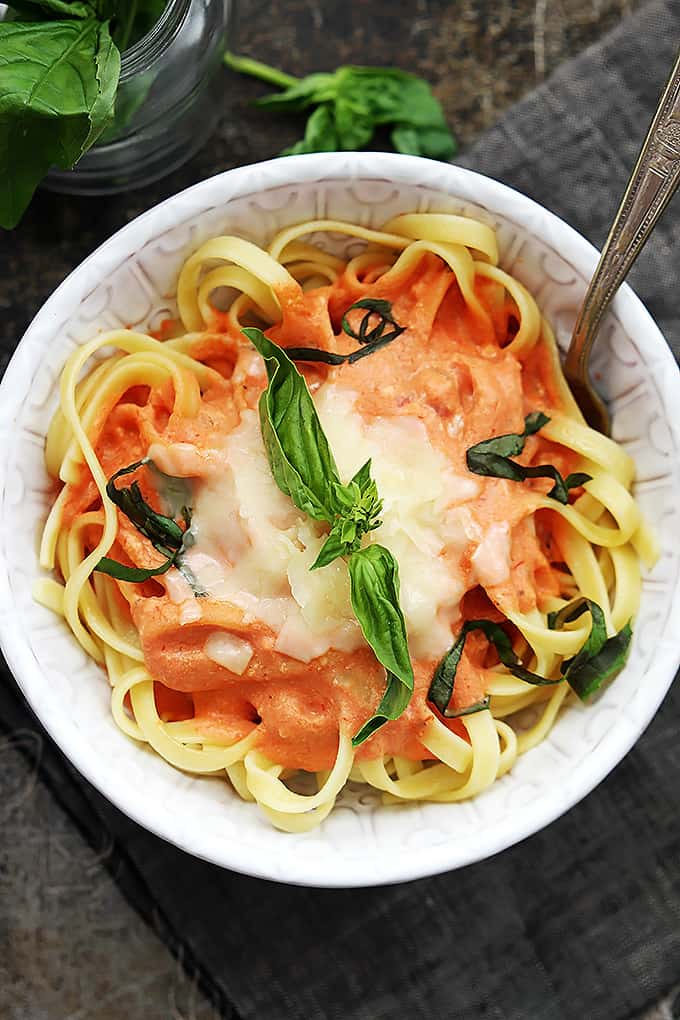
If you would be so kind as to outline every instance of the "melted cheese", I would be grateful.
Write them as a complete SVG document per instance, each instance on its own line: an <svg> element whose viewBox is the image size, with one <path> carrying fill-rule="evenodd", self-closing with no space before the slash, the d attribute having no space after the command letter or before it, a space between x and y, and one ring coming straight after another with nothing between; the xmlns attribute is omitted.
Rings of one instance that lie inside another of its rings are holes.
<svg viewBox="0 0 680 1020"><path fill-rule="evenodd" d="M226 631L218 631L211 634L205 642L204 651L208 658L235 674L242 675L247 667L253 654L253 646L243 639Z"/></svg>
<svg viewBox="0 0 680 1020"><path fill-rule="evenodd" d="M477 579L485 588L502 583L510 576L510 529L507 522L492 523L479 543L471 559Z"/></svg>
<svg viewBox="0 0 680 1020"><path fill-rule="evenodd" d="M300 513L275 485L264 449L257 413L246 409L237 428L225 438L222 470L196 483L192 529L196 540L187 554L188 566L212 596L240 606L248 617L265 622L276 634L275 649L307 663L332 647L349 653L363 644L363 638L351 607L348 568L342 559L315 572L309 570L325 538L328 528ZM479 494L479 481L455 475L444 455L432 445L422 421L408 416L363 420L354 407L356 394L328 383L315 394L315 403L343 480L348 480L369 457L383 504L382 526L368 537L388 547L399 563L402 605L413 654L417 657L438 657L451 643L451 630L466 583L455 556L443 554L453 546L460 551L469 541L467 530L454 510Z"/></svg>

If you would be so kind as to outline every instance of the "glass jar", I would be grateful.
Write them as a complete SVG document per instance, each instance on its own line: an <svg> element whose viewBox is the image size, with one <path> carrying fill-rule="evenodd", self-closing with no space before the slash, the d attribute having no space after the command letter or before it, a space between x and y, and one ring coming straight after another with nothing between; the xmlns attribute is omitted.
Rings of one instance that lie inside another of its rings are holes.
<svg viewBox="0 0 680 1020"><path fill-rule="evenodd" d="M150 31L122 54L120 79L114 121L71 171L52 169L43 183L49 189L65 193L98 195L112 194L148 184L171 172L195 154L211 135L223 111L224 103L220 71L232 15L233 0L169 0L160 18Z"/></svg>

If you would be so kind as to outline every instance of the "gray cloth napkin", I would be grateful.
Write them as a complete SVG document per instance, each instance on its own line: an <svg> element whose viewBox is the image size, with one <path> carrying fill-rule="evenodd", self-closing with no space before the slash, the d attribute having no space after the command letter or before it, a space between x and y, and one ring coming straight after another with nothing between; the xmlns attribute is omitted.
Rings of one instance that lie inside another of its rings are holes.
<svg viewBox="0 0 680 1020"><path fill-rule="evenodd" d="M326 891L291 888L245 878L188 857L130 822L76 775L49 741L43 759L43 776L95 846L114 839L109 865L133 902L194 971L227 1017L245 1020L439 1020L482 1017L495 1020L622 1020L636 1016L680 979L680 759L676 746L680 688L673 689L645 735L610 777L588 798L549 828L494 859L432 879L372 890ZM596 243L601 244L680 41L680 1L653 0L605 40L565 66L468 151L460 162L507 182L557 212ZM680 206L670 207L634 271L632 281L678 354L680 350L679 298ZM37 727L10 681L0 687L0 717L8 728Z"/></svg>

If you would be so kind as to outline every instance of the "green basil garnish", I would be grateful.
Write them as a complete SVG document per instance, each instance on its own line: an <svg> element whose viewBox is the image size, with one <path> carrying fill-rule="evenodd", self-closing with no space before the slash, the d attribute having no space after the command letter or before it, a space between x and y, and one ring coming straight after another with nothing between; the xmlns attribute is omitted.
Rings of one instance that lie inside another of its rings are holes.
<svg viewBox="0 0 680 1020"><path fill-rule="evenodd" d="M281 491L288 495L299 509L313 518L331 524L331 531L312 569L327 565L339 556L347 555L359 547L362 536L379 525L377 518L382 508L375 484L370 476L370 461L363 466L348 485L343 485L306 382L284 349L280 348L256 328L245 328L244 333L264 358L270 386L260 396L259 411L263 440L274 479Z"/></svg>
<svg viewBox="0 0 680 1020"><path fill-rule="evenodd" d="M379 527L382 522L377 518L382 509L382 502L379 498L376 484L370 475L370 460L359 469L348 485L337 484L333 491L337 506L341 507L340 514L332 525L330 532L310 569L314 570L329 564L338 557L348 555L359 549L363 535Z"/></svg>
<svg viewBox="0 0 680 1020"><path fill-rule="evenodd" d="M447 711L446 718L458 718L477 713L488 709L490 705L490 695L485 695L481 700L463 708L453 711Z"/></svg>
<svg viewBox="0 0 680 1020"><path fill-rule="evenodd" d="M448 706L452 698L457 670L463 651L467 635L476 630L481 630L489 642L494 645L501 661L514 676L538 686L557 684L560 680L553 680L542 677L526 669L512 648L511 640L500 625L486 619L468 620L463 626L458 637L451 648L442 659L436 669L427 696L445 717L455 717L458 712L449 715Z"/></svg>
<svg viewBox="0 0 680 1020"><path fill-rule="evenodd" d="M309 152L354 150L366 148L376 130L389 128L395 151L449 161L457 147L444 118L441 106L424 80L397 68L349 66L340 67L333 73L314 73L299 79L253 59L226 53L225 62L233 70L256 77L284 91L258 99L257 105L267 110L286 113L312 109L306 124L304 138L281 154Z"/></svg>
<svg viewBox="0 0 680 1020"><path fill-rule="evenodd" d="M397 322L392 315L392 308L391 303L383 299L365 298L357 301L350 306L344 314L342 320L342 328L345 333L363 345L375 347L385 345L398 337L407 329ZM353 329L347 318L349 312L356 309L367 310L360 323L358 332Z"/></svg>
<svg viewBox="0 0 680 1020"><path fill-rule="evenodd" d="M119 478L132 473L149 463L149 459L143 459L119 470L107 481L106 492L112 502L123 512L142 535L148 539L161 552L180 549L184 532L173 519L157 512L144 500L138 482L134 480L129 487L116 488L115 483ZM188 508L182 507L182 515L188 528Z"/></svg>
<svg viewBox="0 0 680 1020"><path fill-rule="evenodd" d="M379 661L387 670L387 688L374 715L365 722L353 739L353 745L358 746L389 720L398 719L409 703L414 688L414 676L408 648L405 624L399 601L399 578L396 560L388 550L377 544L372 544L351 554L348 561L352 606L365 638Z"/></svg>
<svg viewBox="0 0 680 1020"><path fill-rule="evenodd" d="M457 639L438 665L429 688L428 698L445 717L449 718L487 707L480 702L466 710L450 713L448 708L453 694L456 674L467 635L474 630L480 630L495 647L500 660L508 669L511 674L531 684L541 686L554 685L565 679L583 701L597 691L605 681L620 671L626 660L633 631L629 623L614 637L607 639L604 615L600 606L591 600L581 597L556 612L548 614L549 629L558 629L590 610L592 622L590 633L583 646L573 658L562 661L560 678L548 679L526 669L513 651L510 639L501 626L488 620L472 620L465 623Z"/></svg>
<svg viewBox="0 0 680 1020"><path fill-rule="evenodd" d="M568 503L568 493L570 489L579 487L591 479L591 475L581 472L570 473L565 480L553 465L539 465L526 468L510 458L522 453L527 436L535 434L551 419L541 412L533 412L525 417L525 430L520 434L507 434L495 437L479 442L468 449L466 455L467 466L471 472L484 476L503 478L515 481L523 481L528 478L548 477L553 479L554 485L547 495L565 505Z"/></svg>
<svg viewBox="0 0 680 1020"><path fill-rule="evenodd" d="M330 522L335 518L334 486L340 483L338 471L305 380L285 352L256 328L246 328L242 331L264 358L269 384L260 397L259 412L263 440L274 479L281 491L288 495L299 509L314 519Z"/></svg>
<svg viewBox="0 0 680 1020"><path fill-rule="evenodd" d="M597 691L606 681L621 670L626 661L632 636L632 629L629 621L614 637L607 638L604 614L600 606L590 599L579 597L560 610L548 615L548 626L552 629L556 629L578 618L588 610L591 614L591 629L587 640L576 655L562 664L563 676L583 701Z"/></svg>
<svg viewBox="0 0 680 1020"><path fill-rule="evenodd" d="M386 671L386 691L375 714L363 725L353 739L354 746L360 744L386 722L399 717L409 702L414 684L404 621L399 602L398 566L391 553L379 544L360 549L361 537L379 526L378 516L382 506L375 483L370 476L370 461L363 465L348 485L343 485L305 380L287 354L258 329L246 327L243 331L264 358L269 382L260 399L259 410L263 439L273 476L279 488L304 512L331 525L331 530L311 569L321 568L340 556L348 557L352 606L365 638Z"/></svg>
<svg viewBox="0 0 680 1020"><path fill-rule="evenodd" d="M404 332L406 328L395 321L392 315L390 302L382 299L364 298L351 305L344 314L342 320L342 330L362 345L357 350L344 355L309 347L291 347L285 349L287 356L294 361L320 362L335 366L347 363L352 364L390 343ZM361 321L358 331L354 330L347 321L347 314L354 309L365 309L366 313Z"/></svg>
<svg viewBox="0 0 680 1020"><path fill-rule="evenodd" d="M191 523L191 510L186 504L180 508L185 527L184 531L173 518L157 512L144 500L138 482L134 481L129 487L118 488L115 483L119 478L132 473L147 465L166 480L171 478L159 471L148 457L118 470L107 482L106 491L110 499L125 515L142 535L149 540L155 549L166 557L166 562L157 568L140 568L127 566L107 557L102 557L94 569L120 580L139 583L164 573L174 565L178 567L192 587L195 595L204 596L208 594L181 559L183 553L190 542L187 537ZM183 490L176 484L172 490L175 495ZM182 482L178 479L171 479L178 484Z"/></svg>
<svg viewBox="0 0 680 1020"><path fill-rule="evenodd" d="M129 567L106 556L100 559L94 569L99 572L106 574L116 579L134 583L140 583L152 577L164 574L175 564L175 555L173 554L159 568L141 568Z"/></svg>

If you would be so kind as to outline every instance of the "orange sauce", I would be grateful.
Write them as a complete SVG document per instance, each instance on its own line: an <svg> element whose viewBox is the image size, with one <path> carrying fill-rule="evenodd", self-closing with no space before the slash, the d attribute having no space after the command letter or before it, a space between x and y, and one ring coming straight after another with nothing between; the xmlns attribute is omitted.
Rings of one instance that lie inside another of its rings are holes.
<svg viewBox="0 0 680 1020"><path fill-rule="evenodd" d="M284 319L267 333L280 346L313 346L346 353L357 344L339 328L343 313L358 298L368 296L390 300L394 319L409 326L395 342L349 366L298 365L313 392L325 381L339 381L358 394L356 409L365 419L411 415L423 423L430 441L459 475L466 475L465 452L470 445L495 435L522 431L526 413L561 408L550 359L540 343L522 363L507 347L517 328L517 309L497 283L479 277L475 289L485 313L470 312L450 271L434 255L426 255L406 282L379 278L367 288L343 275L332 285L304 293L279 293ZM200 619L183 620L182 607L171 600L162 577L144 584L122 586L140 636L146 664L155 681L158 710L164 719L194 718L196 726L217 739L237 740L258 724L258 746L271 759L287 767L314 770L330 768L336 753L339 726L353 734L374 711L384 691L384 672L367 646L348 653L331 648L307 664L274 650L276 634L264 623L245 616L240 608L212 598L200 599ZM207 471L225 436L238 425L242 409L255 407L266 381L263 370L239 371L240 364L260 359L224 314L217 314L195 355L220 372L220 380L203 393L199 412L192 420L173 415L173 387L130 391L95 426L96 450L107 476L147 454L151 444L190 443L201 451ZM459 610L462 620L481 616L505 622L503 608L532 609L545 595L558 593L554 556L543 536L549 528L550 511L539 511L544 526L535 527L535 497L549 490L551 482L539 479L523 483L478 477L480 489L472 510L481 529L499 520L509 525L511 567L504 581L481 588L475 579L472 563L474 545L441 554L456 557L456 568L469 582ZM395 753L413 759L430 758L420 739L431 712L426 695L437 660L414 660L415 692L401 718L383 727L357 751L360 759ZM466 707L483 697L496 654L480 633L469 636L456 679L453 707ZM241 676L208 659L203 646L211 634L225 631L247 640L254 652ZM162 558L120 513L119 535L110 556L148 568ZM553 462L564 475L574 468L572 455L538 435L528 440L521 462ZM99 496L87 470L69 492L65 522L94 505ZM158 506L150 471L136 474L147 500ZM458 720L445 721L464 737L466 731Z"/></svg>

